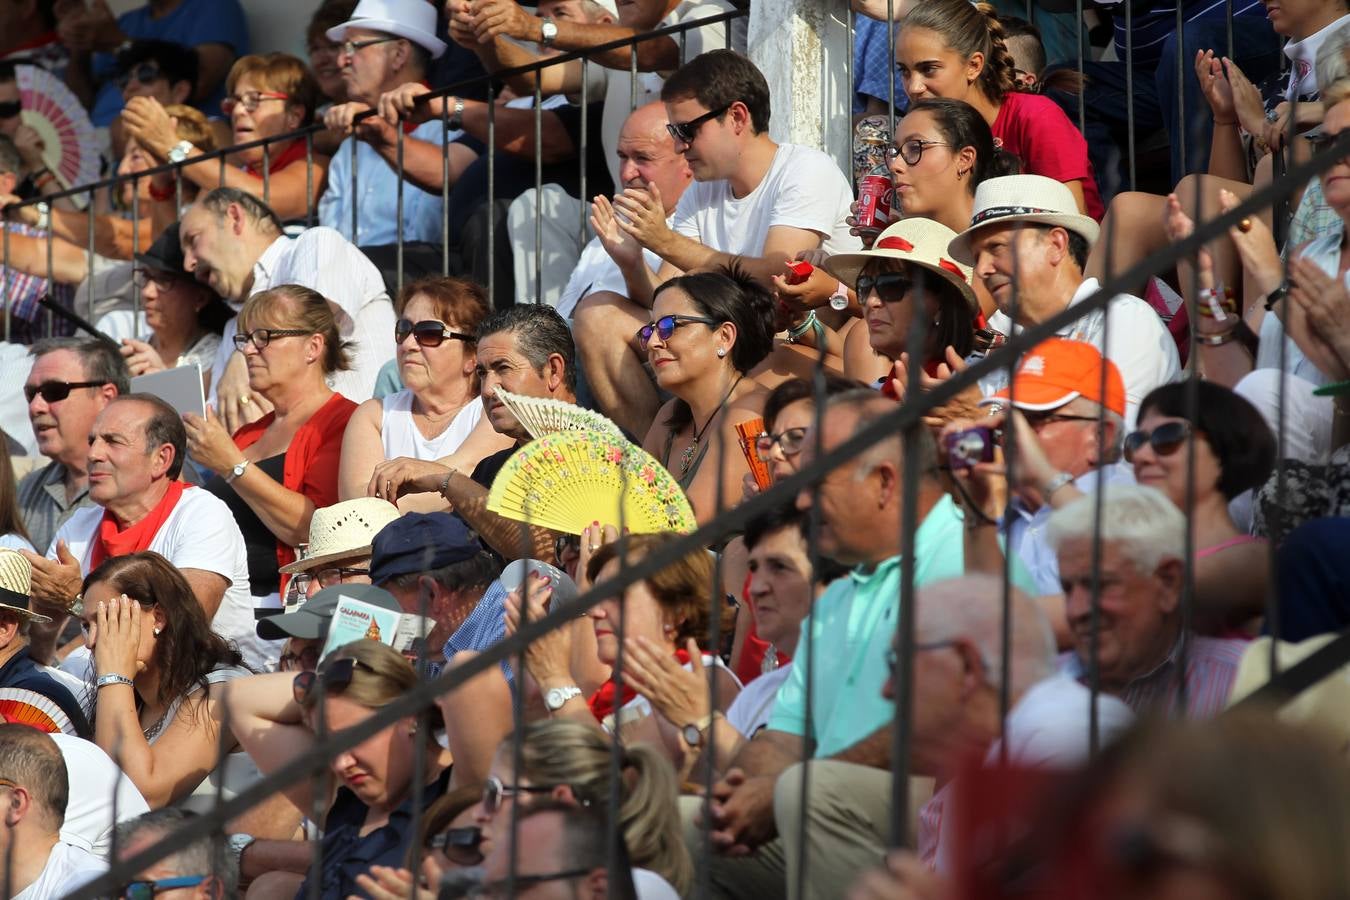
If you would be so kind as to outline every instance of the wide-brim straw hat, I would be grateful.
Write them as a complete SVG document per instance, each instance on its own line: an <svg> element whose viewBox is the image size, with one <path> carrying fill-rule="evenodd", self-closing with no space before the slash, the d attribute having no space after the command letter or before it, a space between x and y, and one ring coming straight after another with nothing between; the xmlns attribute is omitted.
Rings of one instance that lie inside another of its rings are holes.
<svg viewBox="0 0 1350 900"><path fill-rule="evenodd" d="M353 557L369 556L375 535L391 522L399 518L399 511L394 505L380 498L363 497L345 501L315 510L310 523L308 556L280 568L280 572L290 574L309 571L330 562Z"/></svg>
<svg viewBox="0 0 1350 900"><path fill-rule="evenodd" d="M1015 175L992 178L984 181L976 189L971 224L951 241L948 252L962 264L973 265L974 259L970 244L974 232L987 226L1022 222L1028 222L1062 227L1085 238L1090 246L1096 242L1100 231L1098 223L1090 217L1081 213L1073 194L1065 184L1045 176L1033 175Z"/></svg>
<svg viewBox="0 0 1350 900"><path fill-rule="evenodd" d="M950 256L948 247L956 233L942 224L927 218L911 217L902 219L892 224L879 234L871 250L835 255L828 258L823 265L827 272L855 289L858 276L867 264L877 259L897 259L937 274L957 289L974 311L979 306L971 285L972 270ZM860 304L866 298L858 297Z"/></svg>
<svg viewBox="0 0 1350 900"><path fill-rule="evenodd" d="M329 29L326 33L327 38L336 43L345 42L348 29L357 28L385 33L406 39L426 49L433 58L439 58L447 48L446 43L436 36L437 5L423 0L360 0L348 21Z"/></svg>
<svg viewBox="0 0 1350 900"><path fill-rule="evenodd" d="M31 564L17 551L9 549L0 549L0 611L13 613L32 622L47 623L51 621L50 617L34 612L31 608Z"/></svg>

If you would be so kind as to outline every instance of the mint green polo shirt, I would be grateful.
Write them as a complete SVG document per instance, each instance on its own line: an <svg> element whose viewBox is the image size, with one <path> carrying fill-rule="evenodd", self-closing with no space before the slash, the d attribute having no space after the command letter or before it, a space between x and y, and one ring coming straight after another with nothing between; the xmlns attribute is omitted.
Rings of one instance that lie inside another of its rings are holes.
<svg viewBox="0 0 1350 900"><path fill-rule="evenodd" d="M804 623L790 675L781 687L766 728L807 737L805 712L807 640L814 640L812 726L809 735L816 743L814 756L822 758L838 754L894 719L894 705L880 694L888 673L886 657L897 627L901 570L901 555L888 558L869 571L858 569L834 582L816 602ZM915 536L914 587L964 575L963 516L949 495L944 495L918 526ZM1014 558L1013 583L1035 595L1026 567Z"/></svg>

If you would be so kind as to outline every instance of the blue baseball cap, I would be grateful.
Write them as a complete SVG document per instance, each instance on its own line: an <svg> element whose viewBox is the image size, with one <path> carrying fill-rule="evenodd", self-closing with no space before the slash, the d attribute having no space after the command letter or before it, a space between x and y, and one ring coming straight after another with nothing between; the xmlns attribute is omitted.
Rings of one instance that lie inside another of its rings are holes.
<svg viewBox="0 0 1350 900"><path fill-rule="evenodd" d="M441 568L471 559L484 549L475 534L458 516L443 512L431 513L408 513L391 522L378 532L373 540L370 576L373 583L378 585L402 575L415 574Z"/></svg>

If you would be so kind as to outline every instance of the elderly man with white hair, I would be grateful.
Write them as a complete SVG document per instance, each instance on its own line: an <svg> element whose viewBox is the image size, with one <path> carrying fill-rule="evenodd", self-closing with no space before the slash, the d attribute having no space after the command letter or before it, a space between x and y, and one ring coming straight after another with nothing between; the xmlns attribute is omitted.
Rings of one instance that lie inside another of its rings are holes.
<svg viewBox="0 0 1350 900"><path fill-rule="evenodd" d="M1074 649L1061 659L1061 670L1087 685L1094 655L1099 688L1123 700L1137 713L1207 717L1219 713L1227 702L1246 641L1203 637L1184 631L1182 611L1186 519L1165 495L1150 487L1113 485L1091 496L1082 497L1056 510L1048 522L1046 540L1056 553ZM1099 560L1094 551L1095 503L1102 502ZM1099 593L1094 624L1094 585Z"/></svg>

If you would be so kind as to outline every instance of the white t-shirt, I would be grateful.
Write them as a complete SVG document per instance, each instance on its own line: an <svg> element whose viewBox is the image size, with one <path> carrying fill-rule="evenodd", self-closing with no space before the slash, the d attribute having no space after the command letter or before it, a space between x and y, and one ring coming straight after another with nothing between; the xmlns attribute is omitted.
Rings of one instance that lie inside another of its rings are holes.
<svg viewBox="0 0 1350 900"><path fill-rule="evenodd" d="M54 846L42 871L36 881L14 896L13 900L58 900L100 876L107 870L107 864L84 849L59 841Z"/></svg>
<svg viewBox="0 0 1350 900"><path fill-rule="evenodd" d="M579 301L590 294L601 292L611 292L625 298L629 295L627 285L623 275L597 237L585 246L556 306L558 313L565 318L571 318ZM654 273L659 270L662 260L657 254L644 248L643 252L645 264ZM667 226L672 222L668 218Z"/></svg>
<svg viewBox="0 0 1350 900"><path fill-rule="evenodd" d="M734 699L726 711L726 719L741 734L749 740L756 732L767 724L780 688L792 669L790 662L749 681Z"/></svg>
<svg viewBox="0 0 1350 900"><path fill-rule="evenodd" d="M249 665L256 668L264 667L269 656L268 650L256 635L244 540L227 506L218 498L204 489L189 485L147 548L164 556L179 569L199 569L220 574L230 582L212 623L212 629L222 637L235 642ZM80 563L83 574L89 573L93 541L104 512L102 506L94 505L76 511L58 531L47 556L55 560L55 542L64 540Z"/></svg>
<svg viewBox="0 0 1350 900"><path fill-rule="evenodd" d="M405 457L421 460L438 460L455 452L469 436L482 417L483 404L475 397L460 410L441 433L430 439L423 436L413 420L412 411L413 393L409 388L382 398L381 438L386 460Z"/></svg>
<svg viewBox="0 0 1350 900"><path fill-rule="evenodd" d="M696 182L687 187L675 210L673 229L719 252L748 256L761 256L769 230L776 226L788 226L813 231L823 236L822 248L830 255L861 250L860 238L850 235L846 220L853 197L847 180L830 157L818 150L799 145L779 144L771 166L759 184L743 198L734 198L728 180Z"/></svg>
<svg viewBox="0 0 1350 900"><path fill-rule="evenodd" d="M69 799L64 822L60 832L61 841L87 851L101 859L106 859L110 849L112 831L115 825L135 818L149 811L148 805L134 784L99 746L90 741L62 734L51 734L64 756L70 786Z"/></svg>

